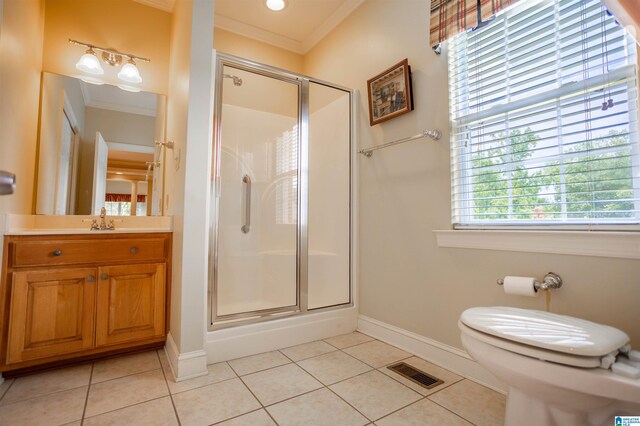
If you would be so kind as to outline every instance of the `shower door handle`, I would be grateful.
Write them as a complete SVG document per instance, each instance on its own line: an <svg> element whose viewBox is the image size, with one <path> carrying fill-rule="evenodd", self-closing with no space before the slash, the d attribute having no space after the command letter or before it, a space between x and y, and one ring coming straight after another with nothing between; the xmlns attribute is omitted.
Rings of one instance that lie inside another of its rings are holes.
<svg viewBox="0 0 640 426"><path fill-rule="evenodd" d="M246 184L245 193L245 209L246 207L245 214L245 222L241 229L244 234L249 233L250 229L251 215L251 187L252 183L251 179L249 175L243 175L242 182Z"/></svg>

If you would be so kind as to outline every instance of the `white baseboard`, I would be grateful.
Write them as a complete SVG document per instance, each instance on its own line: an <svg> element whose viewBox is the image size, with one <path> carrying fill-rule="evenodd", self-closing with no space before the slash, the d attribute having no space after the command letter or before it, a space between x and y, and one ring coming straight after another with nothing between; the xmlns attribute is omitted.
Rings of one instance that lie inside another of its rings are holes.
<svg viewBox="0 0 640 426"><path fill-rule="evenodd" d="M470 357L467 352L400 328L360 314L358 320L358 331L395 346L439 366L504 394L508 387Z"/></svg>
<svg viewBox="0 0 640 426"><path fill-rule="evenodd" d="M259 323L229 328L208 332L205 347L209 364L257 354L352 332L357 328L358 315L355 307L288 317Z"/></svg>
<svg viewBox="0 0 640 426"><path fill-rule="evenodd" d="M200 350L183 353L180 353L178 348L170 332L166 339L165 351L172 372L177 382L201 376L208 374L207 363L207 355L204 350Z"/></svg>

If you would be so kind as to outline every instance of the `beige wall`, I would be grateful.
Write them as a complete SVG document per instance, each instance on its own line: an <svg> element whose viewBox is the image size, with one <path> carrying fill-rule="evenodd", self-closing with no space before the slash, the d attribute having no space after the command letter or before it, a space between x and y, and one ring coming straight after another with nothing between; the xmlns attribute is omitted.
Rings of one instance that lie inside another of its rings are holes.
<svg viewBox="0 0 640 426"><path fill-rule="evenodd" d="M542 276L549 271L560 273L566 285L552 297L552 311L613 325L627 332L636 346L640 345L640 328L638 324L640 261L591 257L496 251L438 248L433 230L450 228L450 182L446 51L439 57L428 46L428 0L407 0L399 2L368 0L304 58L304 73L356 89L361 93L359 116L360 146L365 147L416 134L424 129L439 128L445 133L439 143L424 139L376 152L370 160L359 155L359 235L360 313L452 346L460 347L457 319L463 310L472 306L501 305L544 309L544 299L506 296L494 282L504 275ZM406 57L412 67L415 111L373 127L369 127L366 80Z"/></svg>
<svg viewBox="0 0 640 426"><path fill-rule="evenodd" d="M34 190L34 178L36 159L38 116L42 55L42 39L44 23L44 8L42 0L3 0L0 45L0 127L2 131L0 143L0 170L11 171L17 175L17 189L13 195L0 196L0 223L4 222L4 213L18 213L27 214L31 213Z"/></svg>
<svg viewBox="0 0 640 426"><path fill-rule="evenodd" d="M77 76L81 74L74 66L86 48L68 43L70 38L107 48L111 48L151 59L150 64L138 61L137 65L143 78L142 90L163 94L167 93L169 57L169 42L171 23L171 14L130 0L45 0L46 12L44 43L43 70L64 75ZM114 68L102 62L105 71L104 80L118 85L117 73L121 67Z"/></svg>
<svg viewBox="0 0 640 426"><path fill-rule="evenodd" d="M293 52L283 49L249 38L217 28L214 29L214 48L218 51L250 60L295 72L302 73L303 57Z"/></svg>

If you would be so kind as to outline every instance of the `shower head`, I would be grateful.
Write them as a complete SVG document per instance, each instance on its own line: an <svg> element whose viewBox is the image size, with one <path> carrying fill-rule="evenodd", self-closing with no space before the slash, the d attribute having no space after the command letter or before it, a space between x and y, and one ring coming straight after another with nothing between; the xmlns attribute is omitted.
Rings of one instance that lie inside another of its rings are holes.
<svg viewBox="0 0 640 426"><path fill-rule="evenodd" d="M236 86L241 86L243 82L242 79L234 75L227 74L223 74L223 77L226 78L230 78L233 80L233 84Z"/></svg>

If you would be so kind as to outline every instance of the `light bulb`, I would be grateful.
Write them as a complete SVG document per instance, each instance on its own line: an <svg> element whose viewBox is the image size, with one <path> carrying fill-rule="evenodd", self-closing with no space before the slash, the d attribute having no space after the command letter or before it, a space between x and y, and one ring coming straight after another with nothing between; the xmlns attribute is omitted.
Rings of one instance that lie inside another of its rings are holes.
<svg viewBox="0 0 640 426"><path fill-rule="evenodd" d="M141 83L142 79L133 59L129 59L129 61L125 64L124 64L122 68L118 74L118 78L126 82L131 83Z"/></svg>
<svg viewBox="0 0 640 426"><path fill-rule="evenodd" d="M84 53L80 59L76 64L76 68L81 71L91 74L96 75L103 75L104 71L100 63L100 62L92 48L90 48Z"/></svg>
<svg viewBox="0 0 640 426"><path fill-rule="evenodd" d="M283 10L286 6L286 4L284 0L266 0L266 4L269 9L275 11L279 11Z"/></svg>

